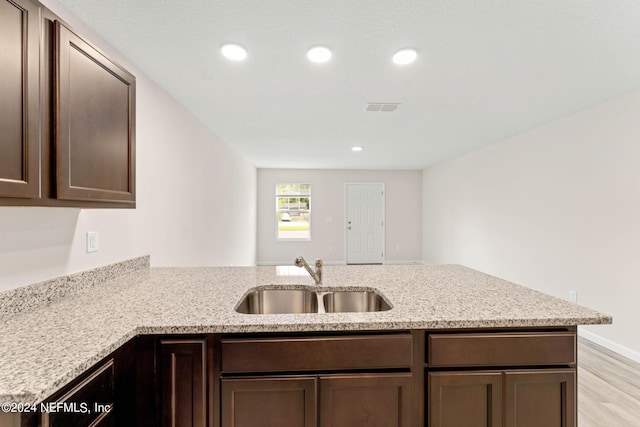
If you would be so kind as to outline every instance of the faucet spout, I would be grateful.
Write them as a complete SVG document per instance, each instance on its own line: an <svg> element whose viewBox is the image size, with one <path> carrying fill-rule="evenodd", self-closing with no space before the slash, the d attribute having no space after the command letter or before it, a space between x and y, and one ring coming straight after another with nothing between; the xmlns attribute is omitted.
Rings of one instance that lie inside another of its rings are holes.
<svg viewBox="0 0 640 427"><path fill-rule="evenodd" d="M318 286L322 284L322 271L323 261L320 259L316 260L315 265L315 272L302 256L298 256L295 260L294 263L296 266L301 268L304 267L314 280Z"/></svg>

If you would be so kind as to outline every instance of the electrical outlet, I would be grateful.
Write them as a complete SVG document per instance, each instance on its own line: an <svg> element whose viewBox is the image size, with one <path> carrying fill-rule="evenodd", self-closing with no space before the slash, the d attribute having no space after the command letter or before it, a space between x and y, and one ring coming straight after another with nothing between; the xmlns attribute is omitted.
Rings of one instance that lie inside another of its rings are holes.
<svg viewBox="0 0 640 427"><path fill-rule="evenodd" d="M86 249L87 253L97 252L99 247L98 232L87 232L86 237Z"/></svg>
<svg viewBox="0 0 640 427"><path fill-rule="evenodd" d="M570 290L569 293L569 301L576 303L577 303L577 291L573 290Z"/></svg>

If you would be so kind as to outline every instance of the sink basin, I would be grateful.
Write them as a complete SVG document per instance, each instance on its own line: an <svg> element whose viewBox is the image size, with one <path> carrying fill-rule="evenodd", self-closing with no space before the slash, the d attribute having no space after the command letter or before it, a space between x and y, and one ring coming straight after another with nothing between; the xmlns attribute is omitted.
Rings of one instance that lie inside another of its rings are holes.
<svg viewBox="0 0 640 427"><path fill-rule="evenodd" d="M314 313L376 312L390 310L391 306L381 295L373 290L333 290L329 288L280 288L268 287L250 291L240 302L236 308L237 313L248 314L289 314Z"/></svg>
<svg viewBox="0 0 640 427"><path fill-rule="evenodd" d="M372 291L335 291L324 295L323 300L326 313L351 312L368 312L385 311L391 308L389 304L378 294Z"/></svg>
<svg viewBox="0 0 640 427"><path fill-rule="evenodd" d="M315 291L306 289L264 289L252 291L245 296L236 309L237 312L247 314L279 314L302 313L316 313L318 308L317 295Z"/></svg>

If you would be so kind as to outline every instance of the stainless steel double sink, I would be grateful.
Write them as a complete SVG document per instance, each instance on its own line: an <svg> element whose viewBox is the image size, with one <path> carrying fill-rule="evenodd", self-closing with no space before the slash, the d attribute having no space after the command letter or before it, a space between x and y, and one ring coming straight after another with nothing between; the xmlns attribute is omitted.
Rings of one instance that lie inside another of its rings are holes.
<svg viewBox="0 0 640 427"><path fill-rule="evenodd" d="M306 313L334 313L357 312L376 312L390 310L391 306L384 297L376 290L369 289L355 290L333 290L325 288L304 288L284 289L279 288L263 288L254 290L245 295L236 308L237 312L247 314L283 314Z"/></svg>

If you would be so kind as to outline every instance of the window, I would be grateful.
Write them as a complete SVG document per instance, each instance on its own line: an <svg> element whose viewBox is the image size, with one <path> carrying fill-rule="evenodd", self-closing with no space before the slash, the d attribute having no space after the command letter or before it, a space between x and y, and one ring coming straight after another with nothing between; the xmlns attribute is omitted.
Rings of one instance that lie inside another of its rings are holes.
<svg viewBox="0 0 640 427"><path fill-rule="evenodd" d="M310 210L311 188L311 184L276 184L276 198L277 234L278 239L293 240L297 239L306 240L310 240Z"/></svg>

